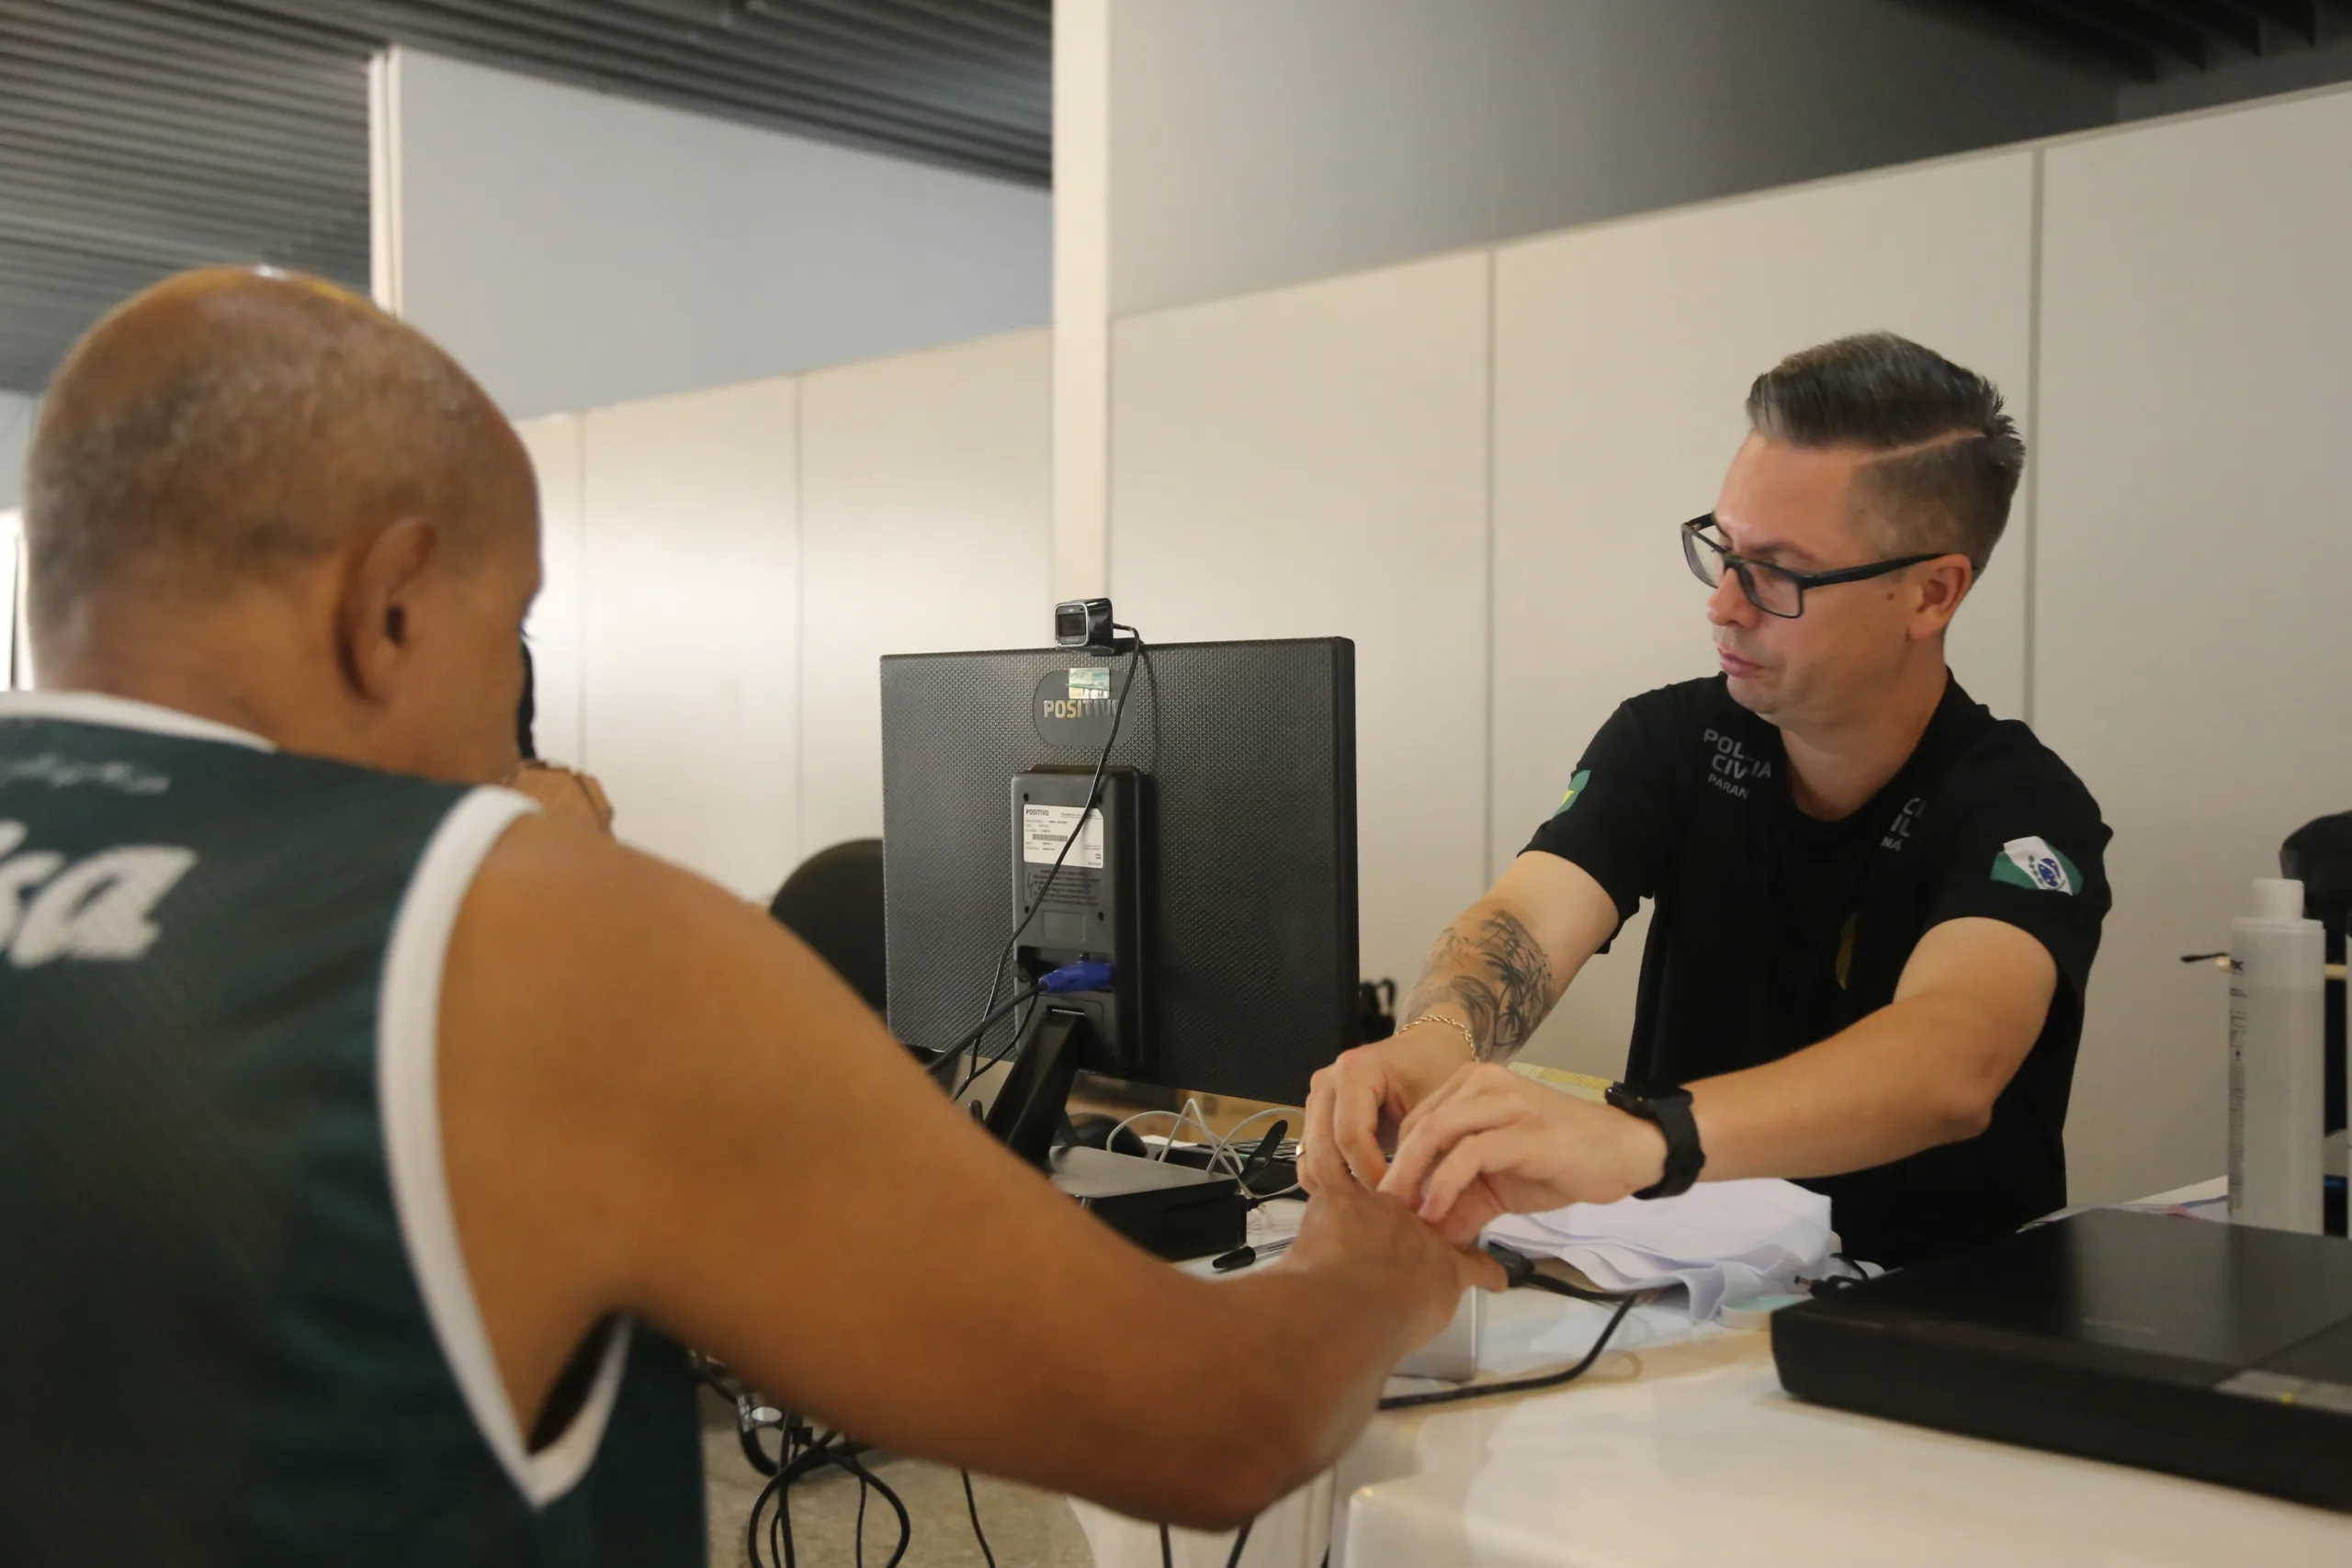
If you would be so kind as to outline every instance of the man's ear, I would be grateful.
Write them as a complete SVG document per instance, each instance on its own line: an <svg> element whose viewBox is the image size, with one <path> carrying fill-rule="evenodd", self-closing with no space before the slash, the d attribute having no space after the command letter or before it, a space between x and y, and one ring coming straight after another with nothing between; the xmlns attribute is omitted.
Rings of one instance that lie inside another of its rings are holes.
<svg viewBox="0 0 2352 1568"><path fill-rule="evenodd" d="M437 534L431 523L405 517L355 547L345 558L335 619L339 660L353 690L365 699L378 704L389 699L416 635L414 601L417 588L438 547Z"/></svg>
<svg viewBox="0 0 2352 1568"><path fill-rule="evenodd" d="M1915 569L1913 606L1909 629L1912 639L1920 640L1942 634L1973 585L1974 570L1967 557L1952 553L1921 564Z"/></svg>

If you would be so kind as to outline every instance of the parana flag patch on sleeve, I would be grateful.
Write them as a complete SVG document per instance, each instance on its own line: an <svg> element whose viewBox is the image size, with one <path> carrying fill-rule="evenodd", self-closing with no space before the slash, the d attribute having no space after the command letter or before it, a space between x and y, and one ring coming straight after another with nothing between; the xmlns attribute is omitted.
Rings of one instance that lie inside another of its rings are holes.
<svg viewBox="0 0 2352 1568"><path fill-rule="evenodd" d="M2078 891L2081 876L2073 863L2038 835L2013 840L2004 845L1992 864L1991 879L2041 891L2051 891L2071 895Z"/></svg>

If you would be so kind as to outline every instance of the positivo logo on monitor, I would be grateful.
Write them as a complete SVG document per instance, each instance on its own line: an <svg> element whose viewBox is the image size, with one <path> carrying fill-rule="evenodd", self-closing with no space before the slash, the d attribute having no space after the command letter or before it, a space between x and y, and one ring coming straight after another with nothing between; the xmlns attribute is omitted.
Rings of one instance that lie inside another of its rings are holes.
<svg viewBox="0 0 2352 1568"><path fill-rule="evenodd" d="M1112 670L1108 665L1051 670L1036 682L1032 715L1040 739L1055 749L1081 751L1098 750L1111 737L1116 708L1112 684Z"/></svg>

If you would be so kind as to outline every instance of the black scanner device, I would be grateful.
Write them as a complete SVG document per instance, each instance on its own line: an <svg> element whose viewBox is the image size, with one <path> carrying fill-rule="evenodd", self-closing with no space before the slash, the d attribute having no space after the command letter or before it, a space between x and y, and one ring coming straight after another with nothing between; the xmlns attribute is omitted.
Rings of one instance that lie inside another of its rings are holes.
<svg viewBox="0 0 2352 1568"><path fill-rule="evenodd" d="M2026 1231L1983 1248L1917 1266L1773 1314L1770 1343L1781 1385L1806 1401L1981 1438L2162 1471L2339 1510L2352 1509L2352 1241L2144 1212L2094 1210Z"/></svg>

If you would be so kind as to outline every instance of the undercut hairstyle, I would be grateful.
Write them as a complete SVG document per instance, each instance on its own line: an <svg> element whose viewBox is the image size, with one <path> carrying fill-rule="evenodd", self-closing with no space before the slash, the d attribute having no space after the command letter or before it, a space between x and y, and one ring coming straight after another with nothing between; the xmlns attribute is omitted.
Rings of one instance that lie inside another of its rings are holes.
<svg viewBox="0 0 2352 1568"><path fill-rule="evenodd" d="M527 466L518 475L494 406L457 364L415 331L332 286L287 275L221 271L175 278L118 309L79 342L53 379L27 461L24 518L29 605L36 628L61 626L91 595L128 583L199 593L319 558L362 529L416 515L433 522L445 549L466 556L498 517L533 504Z"/></svg>
<svg viewBox="0 0 2352 1568"><path fill-rule="evenodd" d="M2025 460L2025 446L1996 387L1989 379L1894 333L1874 333L1845 337L1791 355L1753 382L1746 405L1751 428L1765 438L1804 448L1855 448L1879 455L1857 468L1848 502L1851 525L1889 556L1936 553L1963 554L1980 576L2004 531Z"/></svg>

